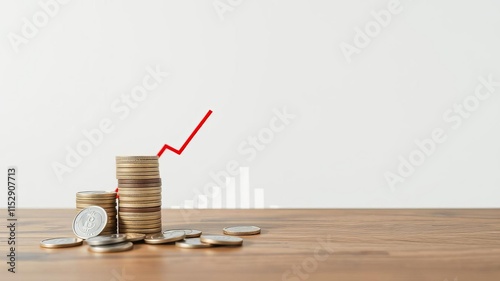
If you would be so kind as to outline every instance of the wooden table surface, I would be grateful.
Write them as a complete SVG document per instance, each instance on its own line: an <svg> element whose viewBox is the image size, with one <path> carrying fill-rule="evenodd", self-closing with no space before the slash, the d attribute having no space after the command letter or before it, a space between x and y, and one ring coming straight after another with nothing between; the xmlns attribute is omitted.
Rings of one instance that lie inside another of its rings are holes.
<svg viewBox="0 0 500 281"><path fill-rule="evenodd" d="M5 225L1 231L1 267L0 280L41 280L54 281L87 280L91 281L194 280L359 280L374 281L378 280L459 281L500 280L500 209L470 210L348 210L344 209L300 210L194 210L188 213L181 210L163 210L163 228L197 228L208 234L220 234L224 226L239 225L256 225L262 227L262 234L245 237L243 247L231 248L183 249L170 245L135 244L133 251L119 253L99 254L88 252L88 245L62 249L44 249L39 247L39 240L53 237L72 236L71 225L76 210L18 210L18 260L15 275L7 272L6 258L7 250Z"/></svg>

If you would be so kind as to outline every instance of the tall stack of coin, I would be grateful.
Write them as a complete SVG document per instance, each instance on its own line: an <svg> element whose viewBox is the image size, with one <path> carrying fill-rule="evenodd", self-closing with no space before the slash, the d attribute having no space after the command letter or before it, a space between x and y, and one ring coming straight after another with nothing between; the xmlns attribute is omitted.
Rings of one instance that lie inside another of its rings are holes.
<svg viewBox="0 0 500 281"><path fill-rule="evenodd" d="M161 180L159 170L158 156L116 156L116 169L118 182L119 206L119 233L139 233L148 234L161 232Z"/></svg>
<svg viewBox="0 0 500 281"><path fill-rule="evenodd" d="M81 211L85 208L92 206L97 206L101 207L105 210L108 217L106 226L100 234L104 235L109 234L113 234L117 233L117 217L116 194L115 192L101 191L82 191L76 193L76 205L77 211Z"/></svg>

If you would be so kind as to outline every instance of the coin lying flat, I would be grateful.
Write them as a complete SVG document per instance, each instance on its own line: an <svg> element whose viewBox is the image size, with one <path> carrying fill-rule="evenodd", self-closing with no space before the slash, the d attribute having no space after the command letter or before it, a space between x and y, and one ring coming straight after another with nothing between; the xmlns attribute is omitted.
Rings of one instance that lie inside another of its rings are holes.
<svg viewBox="0 0 500 281"><path fill-rule="evenodd" d="M182 241L179 241L174 244L178 247L185 248L193 249L202 248L206 248L213 247L213 245L205 243L200 242L200 238L189 238Z"/></svg>
<svg viewBox="0 0 500 281"><path fill-rule="evenodd" d="M234 235L238 236L251 235L260 234L261 230L259 227L255 226L237 226L233 227L227 227L223 229L223 233L227 235Z"/></svg>
<svg viewBox="0 0 500 281"><path fill-rule="evenodd" d="M137 233L125 233L127 241L131 242L135 242L144 240L145 236L146 236L145 234Z"/></svg>
<svg viewBox="0 0 500 281"><path fill-rule="evenodd" d="M76 216L73 222L73 231L77 237L85 239L99 235L103 231L106 226L108 218L106 211L102 208L97 206L91 206L80 211Z"/></svg>
<svg viewBox="0 0 500 281"><path fill-rule="evenodd" d="M231 236L211 235L202 235L200 238L200 242L215 245L236 246L241 246L244 240L238 237Z"/></svg>
<svg viewBox="0 0 500 281"><path fill-rule="evenodd" d="M114 198L116 197L116 193L115 192L103 191L82 191L76 193L77 198Z"/></svg>
<svg viewBox="0 0 500 281"><path fill-rule="evenodd" d="M82 245L83 241L83 239L70 237L58 237L60 238L55 238L45 239L40 242L40 246L44 248L62 248L78 246Z"/></svg>
<svg viewBox="0 0 500 281"><path fill-rule="evenodd" d="M174 242L179 241L185 238L185 234L184 231L168 231L170 232L163 233L159 233L146 235L144 241L149 244L161 244Z"/></svg>
<svg viewBox="0 0 500 281"><path fill-rule="evenodd" d="M166 230L162 233L164 233L172 231L184 231L186 239L187 238L193 238L200 237L202 233L203 232L199 230L189 229L169 229L171 230Z"/></svg>
<svg viewBox="0 0 500 281"><path fill-rule="evenodd" d="M132 242L123 242L121 243L107 245L95 246L91 246L89 247L89 251L101 253L120 252L130 250L134 247Z"/></svg>
<svg viewBox="0 0 500 281"><path fill-rule="evenodd" d="M92 237L86 240L87 244L92 246L96 246L105 245L115 244L127 241L127 236L124 234L113 234L109 235L103 235Z"/></svg>

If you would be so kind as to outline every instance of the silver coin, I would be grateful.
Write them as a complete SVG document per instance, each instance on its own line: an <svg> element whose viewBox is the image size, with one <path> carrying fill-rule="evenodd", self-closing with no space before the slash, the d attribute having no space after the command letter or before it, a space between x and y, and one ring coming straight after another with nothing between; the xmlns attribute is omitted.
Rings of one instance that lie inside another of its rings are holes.
<svg viewBox="0 0 500 281"><path fill-rule="evenodd" d="M184 231L177 231L173 230L175 231L168 231L163 233L159 233L146 235L144 241L149 244L161 244L175 242L181 240L185 238L185 234Z"/></svg>
<svg viewBox="0 0 500 281"><path fill-rule="evenodd" d="M108 218L106 212L103 208L96 206L92 206L84 209L77 214L73 222L72 228L76 236L80 238L85 239L99 235L103 231L106 226Z"/></svg>
<svg viewBox="0 0 500 281"><path fill-rule="evenodd" d="M124 234L112 234L110 235L101 235L89 238L86 241L88 245L95 246L104 245L115 244L127 241L127 236Z"/></svg>
<svg viewBox="0 0 500 281"><path fill-rule="evenodd" d="M193 238L200 237L202 233L202 231L193 229L172 229L170 230L166 230L162 233L164 233L172 231L184 231L186 239L187 238Z"/></svg>
<svg viewBox="0 0 500 281"><path fill-rule="evenodd" d="M62 248L78 246L82 245L83 240L79 238L67 237L58 237L60 238L55 238L45 239L40 242L40 246L44 248Z"/></svg>
<svg viewBox="0 0 500 281"><path fill-rule="evenodd" d="M211 235L202 235L200 238L200 242L215 245L238 246L243 244L243 239L238 237L231 236Z"/></svg>
<svg viewBox="0 0 500 281"><path fill-rule="evenodd" d="M123 242L121 243L107 245L95 246L89 246L89 251L101 253L118 252L120 252L130 250L134 247L132 242Z"/></svg>
<svg viewBox="0 0 500 281"><path fill-rule="evenodd" d="M177 247L194 249L199 248L206 248L213 247L213 245L205 243L200 242L200 238L189 238L182 241L179 241L175 244Z"/></svg>
<svg viewBox="0 0 500 281"><path fill-rule="evenodd" d="M233 227L227 227L223 229L223 233L227 235L234 235L238 236L251 235L260 234L261 230L259 227L255 226L237 226Z"/></svg>

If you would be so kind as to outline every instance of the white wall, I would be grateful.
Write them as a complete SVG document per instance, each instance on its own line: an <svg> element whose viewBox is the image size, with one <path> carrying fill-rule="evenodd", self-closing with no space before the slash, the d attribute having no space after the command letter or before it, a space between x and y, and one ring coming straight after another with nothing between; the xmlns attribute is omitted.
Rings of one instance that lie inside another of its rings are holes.
<svg viewBox="0 0 500 281"><path fill-rule="evenodd" d="M264 188L265 206L294 207L500 207L500 85L494 81L489 89L481 79L500 81L500 4L496 1L402 1L398 4L387 0L367 1L263 1L85 1L73 0L66 4L48 5L53 14L38 31L29 30L22 18L43 20L43 9L37 1L0 1L0 162L5 178L7 165L19 167L19 207L74 207L75 193L80 190L112 190L116 186L114 159L115 155L155 155L165 142L178 148L210 108L214 112L181 156L166 151L160 160L164 184L163 207L179 206L203 193L203 187L211 182L210 173L225 170L226 163L234 160L250 170L250 188ZM85 139L81 131L97 128L103 119L109 119L114 128L72 172L64 173L60 182L52 167L55 162L66 165L66 147L74 148ZM111 106L123 106L119 96L129 94L148 74L147 67L170 73L126 116ZM276 113L284 109L295 116L253 159L244 141L266 129ZM416 142L433 136L439 143L422 159ZM412 173L399 174L400 156L422 162ZM393 11L381 28L372 12ZM372 29L367 46L355 29ZM0 207L6 207L6 187L5 183L0 196ZM394 173L392 189L386 178L387 172ZM229 9L218 14L213 3ZM348 45L354 53L347 55L341 50ZM458 110L465 98L466 104L461 114Z"/></svg>

